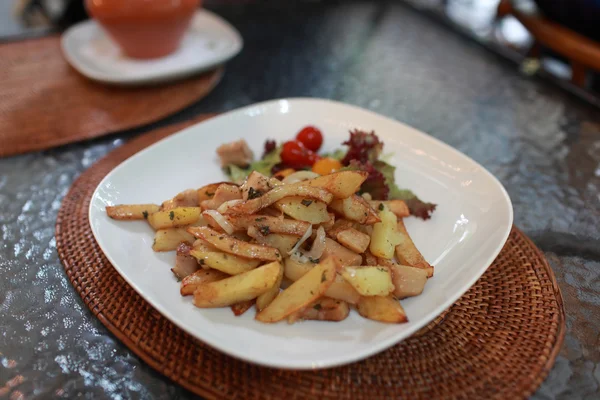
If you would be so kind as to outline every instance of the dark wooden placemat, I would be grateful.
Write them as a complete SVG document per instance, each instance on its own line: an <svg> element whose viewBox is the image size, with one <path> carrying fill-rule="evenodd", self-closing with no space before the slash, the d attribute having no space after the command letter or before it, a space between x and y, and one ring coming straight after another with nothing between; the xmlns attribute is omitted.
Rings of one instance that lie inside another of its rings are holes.
<svg viewBox="0 0 600 400"><path fill-rule="evenodd" d="M223 73L223 67L185 80L157 86L139 87L117 87L94 82L81 75L70 66L63 57L60 46L60 37L54 36L4 44L0 44L0 157L44 149L73 142L89 139L157 121L176 112L206 96L218 83Z"/></svg>
<svg viewBox="0 0 600 400"><path fill-rule="evenodd" d="M112 152L81 175L74 183L64 200L57 219L56 232L57 249L69 279L88 307L113 334L154 369L193 392L209 399L384 399L399 398L422 399L511 399L528 398L543 381L554 363L565 335L565 318L562 298L553 273L543 255L521 231L514 227L501 253L478 282L448 310L416 335L385 351L363 361L332 369L300 372L273 369L253 365L225 355L200 342L174 325L143 300L113 268L94 239L89 223L88 210L92 193L103 177L125 159L158 140L191 124L184 123L154 131L135 139Z"/></svg>

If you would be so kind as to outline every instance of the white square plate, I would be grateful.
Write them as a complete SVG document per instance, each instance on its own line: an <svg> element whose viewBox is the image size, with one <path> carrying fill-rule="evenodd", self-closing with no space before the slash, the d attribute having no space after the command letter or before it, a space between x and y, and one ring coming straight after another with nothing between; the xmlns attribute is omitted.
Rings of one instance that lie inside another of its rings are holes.
<svg viewBox="0 0 600 400"><path fill-rule="evenodd" d="M236 29L216 14L201 8L196 12L178 49L173 53L161 58L146 60L137 60L124 56L116 43L110 38L96 21L90 20L82 22L68 29L62 36L61 43L64 56L71 65L82 74L91 79L112 84L129 85L153 84L182 78L208 70L232 58L242 49L243 41Z"/></svg>
<svg viewBox="0 0 600 400"><path fill-rule="evenodd" d="M125 161L106 176L95 191L90 205L89 216L95 238L117 271L156 309L180 327L202 341L232 356L263 365L282 368L305 369L329 367L360 360L383 350L410 336L450 306L475 283L499 253L508 236L513 220L512 206L506 191L495 177L471 159L438 140L396 121L356 107L326 100L310 99L286 99L266 102L235 110L188 128L153 145ZM198 309L193 306L190 297L180 297L178 283L170 271L175 257L173 253L156 253L152 251L153 232L146 222L116 222L106 217L105 206L130 203L159 203L181 191L224 179L215 151L220 144L243 137L248 141L256 154L261 154L265 138L275 138L279 142L288 140L307 124L317 125L325 135L324 150L339 148L340 143L348 138L350 129L374 130L385 143L384 153L393 152L391 163L397 166L396 179L400 186L411 189L424 200L438 203L438 208L429 221L407 218L407 229L427 260L435 266L435 276L429 280L422 295L401 301L410 321L405 324L393 325L366 320L353 311L347 319L339 323L307 321L290 325L286 323L264 324L254 320L255 311L251 310L240 317L235 317L229 308L215 309Z"/></svg>

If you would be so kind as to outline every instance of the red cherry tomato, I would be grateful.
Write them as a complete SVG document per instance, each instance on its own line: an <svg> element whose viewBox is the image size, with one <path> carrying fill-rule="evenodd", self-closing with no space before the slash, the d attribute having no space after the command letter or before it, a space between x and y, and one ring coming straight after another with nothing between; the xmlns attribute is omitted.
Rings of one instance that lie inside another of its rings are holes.
<svg viewBox="0 0 600 400"><path fill-rule="evenodd" d="M320 148L323 142L323 136L320 130L313 126L305 126L297 135L295 139L303 143L306 148L316 153Z"/></svg>
<svg viewBox="0 0 600 400"><path fill-rule="evenodd" d="M305 147L303 143L299 141L288 141L283 144L281 155L282 162L285 164L295 168L310 167L319 159L318 155Z"/></svg>

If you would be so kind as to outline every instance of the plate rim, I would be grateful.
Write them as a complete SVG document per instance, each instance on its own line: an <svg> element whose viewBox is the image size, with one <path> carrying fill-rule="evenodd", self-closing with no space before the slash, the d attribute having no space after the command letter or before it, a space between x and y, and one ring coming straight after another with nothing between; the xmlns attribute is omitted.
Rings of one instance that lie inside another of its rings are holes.
<svg viewBox="0 0 600 400"><path fill-rule="evenodd" d="M132 86L148 84L158 84L178 80L198 74L212 69L228 61L241 52L244 46L244 42L242 37L238 30L229 22L217 14L204 8L199 8L194 15L195 16L203 14L225 26L235 38L235 44L231 50L222 54L210 63L206 64L202 63L180 71L165 73L153 76L125 78L88 68L85 62L80 61L79 57L75 56L71 46L72 38L78 29L88 29L95 26L102 31L100 24L94 19L89 19L78 23L68 28L60 37L60 44L63 55L71 67L72 67L84 76L95 81L108 84L123 86Z"/></svg>
<svg viewBox="0 0 600 400"><path fill-rule="evenodd" d="M203 343L221 352L237 359L261 366L290 370L308 370L332 368L356 362L375 355L409 338L448 309L466 293L487 270L501 251L508 239L514 222L514 212L512 202L508 193L500 181L488 170L472 158L446 143L418 129L392 118L355 105L323 98L299 97L291 97L268 100L233 109L175 132L165 137L127 158L108 172L97 185L92 194L88 208L88 218L91 230L95 240L113 267L126 282L146 301L164 317L184 331ZM218 341L208 340L187 328L170 316L169 311L143 294L141 289L125 275L114 261L111 255L106 252L97 233L93 223L92 213L94 200L106 180L116 171L122 168L133 159L139 156L175 136L194 129L198 126L214 119L228 118L233 114L242 114L249 109L257 107L265 107L283 102L295 103L310 102L324 103L329 105L347 107L367 114L372 117L380 118L403 126L419 134L423 140L428 140L441 146L446 150L466 159L480 169L494 184L499 189L508 211L506 227L501 240L482 264L486 266L469 278L464 286L464 290L459 290L434 309L429 316L414 324L406 333L404 337L398 339L393 336L374 345L367 349L355 352L343 358L339 357L333 360L322 360L310 362L290 363L281 363L276 360L272 361L255 360L243 354L237 354L225 346L221 346Z"/></svg>

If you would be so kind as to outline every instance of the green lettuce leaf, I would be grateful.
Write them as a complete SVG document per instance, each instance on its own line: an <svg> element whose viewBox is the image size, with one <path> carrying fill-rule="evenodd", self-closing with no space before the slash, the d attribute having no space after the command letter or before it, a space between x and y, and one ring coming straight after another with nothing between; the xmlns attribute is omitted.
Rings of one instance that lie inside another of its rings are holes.
<svg viewBox="0 0 600 400"><path fill-rule="evenodd" d="M225 167L224 168L225 173L229 176L230 180L240 185L252 171L256 171L266 176L271 176L271 169L277 164L281 163L281 146L265 155L261 160L254 161L246 168L242 168L238 166L231 164Z"/></svg>
<svg viewBox="0 0 600 400"><path fill-rule="evenodd" d="M329 153L324 153L322 156L322 157L327 158L332 158L337 160L340 161L344 158L347 152L346 150L342 149L338 149L334 151Z"/></svg>
<svg viewBox="0 0 600 400"><path fill-rule="evenodd" d="M374 163L374 167L380 172L382 173L385 179L385 184L389 187L388 199L396 199L405 201L410 211L411 215L413 215L423 219L429 219L436 207L436 204L424 202L415 195L412 191L405 189L400 189L395 182L395 167L383 161L379 160Z"/></svg>

